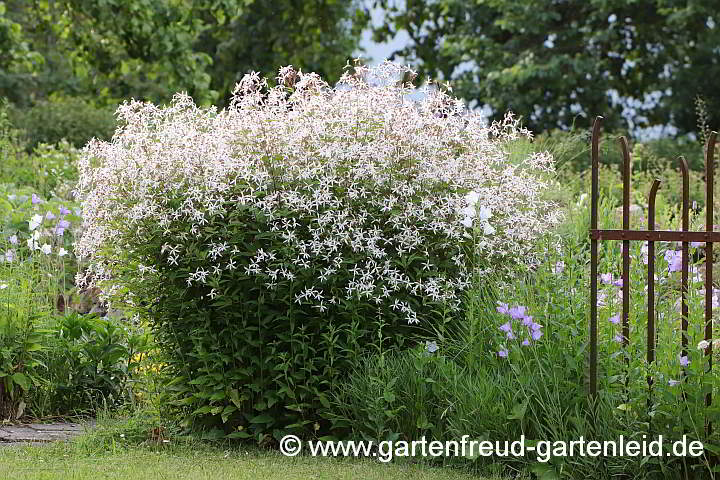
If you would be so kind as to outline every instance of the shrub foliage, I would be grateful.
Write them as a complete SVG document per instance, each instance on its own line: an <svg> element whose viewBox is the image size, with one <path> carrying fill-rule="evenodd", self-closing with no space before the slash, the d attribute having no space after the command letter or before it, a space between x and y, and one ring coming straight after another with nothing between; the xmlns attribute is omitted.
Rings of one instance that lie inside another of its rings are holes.
<svg viewBox="0 0 720 480"><path fill-rule="evenodd" d="M237 86L232 104L227 110L201 109L180 94L168 108L137 102L123 104L118 111L121 127L110 142L92 141L80 163L79 192L84 201L84 232L76 250L90 265L78 283L101 285L112 301L128 301L152 322L174 377L167 390L172 402L186 414L187 423L206 427L211 434L268 441L290 432L319 435L327 431L327 394L362 355L411 342L416 335L440 327L459 309L472 272L504 267L518 254L525 254L541 230L557 220L556 210L542 199L553 161L539 153L513 160L505 151L506 142L527 134L511 116L490 126L442 90L427 91L419 104L407 98L413 90L404 68L388 63L375 70L353 67L333 89L314 74L304 74L287 67L280 70L277 87L271 88L256 74L247 75Z"/></svg>

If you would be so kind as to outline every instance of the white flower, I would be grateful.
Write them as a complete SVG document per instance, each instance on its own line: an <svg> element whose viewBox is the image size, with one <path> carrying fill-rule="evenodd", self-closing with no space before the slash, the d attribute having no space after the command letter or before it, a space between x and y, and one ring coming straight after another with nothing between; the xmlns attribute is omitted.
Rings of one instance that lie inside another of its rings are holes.
<svg viewBox="0 0 720 480"><path fill-rule="evenodd" d="M27 239L27 243L28 247L31 251L36 249L37 248L37 244L32 237Z"/></svg>
<svg viewBox="0 0 720 480"><path fill-rule="evenodd" d="M65 249L61 247L58 252L58 256L61 257L65 256L68 253Z"/></svg>
<svg viewBox="0 0 720 480"><path fill-rule="evenodd" d="M474 207L477 202L478 202L480 197L478 193L474 191L470 191L467 195L466 193L465 199L469 206Z"/></svg>
<svg viewBox="0 0 720 480"><path fill-rule="evenodd" d="M506 263L505 255L531 262L531 242L560 220L557 208L543 197L549 185L543 178L554 169L550 154L531 154L517 170L506 152L506 142L529 135L511 115L488 125L483 116L459 111L462 105L442 92L429 93L415 106L404 100L408 92L398 90L397 76L405 67L385 63L370 76L380 81L365 84L356 73L345 75L336 89L325 84L314 74L293 73L294 91L288 95L286 85L270 88L256 75L243 78L229 108L217 116L195 105L190 97L179 93L166 108L131 101L119 107L118 116L126 127L110 142L92 141L79 163L78 197L82 199L85 229L71 253L90 262L79 281L85 285L113 278L123 263L120 252L146 241L155 229L169 231L170 224L185 244L199 239L205 226L231 214L227 206L234 202L266 216L269 230L283 239L285 247L260 252L236 265L245 252L235 251L231 235L221 232L201 241L209 245L209 257L184 279L190 285L209 283L219 270L240 270L263 281L268 288L280 288L295 276L313 273L319 295L328 295L322 285L335 273L322 274L324 266L351 272L346 287L332 295L376 302L380 291L389 291L383 302L415 296L457 305L461 292L469 287L472 274L463 244L478 241L472 227L486 233L478 242L479 253ZM450 274L436 265L419 276L394 262L394 255L419 255L436 246L459 267ZM322 311L331 299L310 294L293 299ZM277 159L283 178L279 185L266 168L265 158ZM405 304L400 312L413 324L426 314ZM183 265L184 259L166 246L164 262ZM384 131L370 126L391 118L392 138ZM449 154L448 144L460 143L459 154ZM166 194L178 196L178 202L167 202ZM412 177L418 182L395 181ZM292 264L292 271L278 267ZM139 271L135 280L145 281Z"/></svg>
<svg viewBox="0 0 720 480"><path fill-rule="evenodd" d="M51 246L48 244L43 244L41 248L40 246L40 249L43 253L47 255L51 253Z"/></svg>
<svg viewBox="0 0 720 480"><path fill-rule="evenodd" d="M0 282L0 290L8 288L8 284L4 282Z"/></svg>
<svg viewBox="0 0 720 480"><path fill-rule="evenodd" d="M697 348L699 350L703 350L709 347L710 343L706 340L703 340L698 343Z"/></svg>
<svg viewBox="0 0 720 480"><path fill-rule="evenodd" d="M462 209L461 212L464 216L472 218L476 215L476 211L475 207L471 206L469 206Z"/></svg>
<svg viewBox="0 0 720 480"><path fill-rule="evenodd" d="M481 221L486 221L493 216L490 208L485 206L481 207L480 206L478 217Z"/></svg>
<svg viewBox="0 0 720 480"><path fill-rule="evenodd" d="M43 221L43 217L38 214L34 214L28 222L29 224L29 230L32 231L36 229L42 222Z"/></svg>

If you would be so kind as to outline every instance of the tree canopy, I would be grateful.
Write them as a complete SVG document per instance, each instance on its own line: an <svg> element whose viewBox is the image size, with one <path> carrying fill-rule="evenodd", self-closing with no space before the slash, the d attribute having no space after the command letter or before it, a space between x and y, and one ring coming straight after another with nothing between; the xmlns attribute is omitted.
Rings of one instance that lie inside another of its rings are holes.
<svg viewBox="0 0 720 480"><path fill-rule="evenodd" d="M469 101L489 106L497 117L509 108L521 116L534 131L571 126L580 117L587 119L603 114L611 127L639 127L660 124L672 124L682 132L695 130L694 99L700 95L708 105L712 123L717 129L720 91L711 79L720 77L720 20L716 1L690 0L374 0L374 6L384 8L386 15L383 24L374 27L374 40L385 41L404 29L410 37L409 44L392 55L412 62L422 75L451 80L455 93ZM623 110L631 120L631 125L624 124Z"/></svg>
<svg viewBox="0 0 720 480"><path fill-rule="evenodd" d="M260 0L8 0L0 3L0 97L5 96L17 105L28 105L52 95L87 96L101 103L111 104L131 97L166 103L175 91L188 91L199 103L222 102L236 81L250 70L272 76L281 65L292 64L297 68L315 71L331 79L338 77L342 67L357 48L361 31L367 21L367 13L350 0L275 0L271 2Z"/></svg>

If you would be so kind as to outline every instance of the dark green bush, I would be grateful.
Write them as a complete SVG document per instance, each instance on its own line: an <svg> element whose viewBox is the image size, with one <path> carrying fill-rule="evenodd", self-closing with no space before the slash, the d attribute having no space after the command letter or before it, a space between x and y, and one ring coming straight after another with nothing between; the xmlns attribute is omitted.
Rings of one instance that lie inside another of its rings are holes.
<svg viewBox="0 0 720 480"><path fill-rule="evenodd" d="M116 124L112 109L95 107L86 99L71 97L60 97L40 102L29 108L25 109L13 108L10 112L10 120L15 127L23 132L22 137L29 151L33 149L40 143L55 144L64 139L77 148L82 148L92 137L106 140L112 137Z"/></svg>
<svg viewBox="0 0 720 480"><path fill-rule="evenodd" d="M320 265L310 269L297 267L291 261L297 255L293 248L287 247L280 232L272 232L263 213L237 204L227 204L228 214L224 219L215 217L195 239L183 234L184 222L178 222L177 228L156 229L156 235L134 253L140 258L155 259L160 279L150 293L156 300L149 308L156 340L166 354L171 381L166 388L166 401L182 410L187 426L204 430L209 437L250 438L261 444L272 442L289 433L321 436L331 431L327 417L330 393L366 355L413 343L424 331L443 322L445 312L430 303L421 306L416 299L400 294L396 296L423 311L423 329L408 325L404 315L385 306L374 305L373 299L344 298L344 285L352 279L353 273L335 274L326 286L326 291L334 292L341 300L324 312L305 302L298 303L295 296L307 286L314 285L324 266ZM186 280L190 274L207 265L210 245L215 238L227 239L230 244L244 246L239 255L242 260L234 271L224 271L219 280L188 287ZM278 277L276 288L269 288L267 275L247 275L248 261L260 250L278 253L277 262L285 265L293 279ZM167 238L175 238L184 254L179 257L177 265L169 266L158 257ZM303 225L297 231L305 230L308 219L288 216ZM342 256L352 263L353 254L347 246ZM398 256L397 263L410 262L410 255ZM218 294L211 297L207 292L210 286ZM360 261L363 253L356 253L356 261Z"/></svg>
<svg viewBox="0 0 720 480"><path fill-rule="evenodd" d="M113 408L133 401L132 383L133 373L140 364L140 356L147 351L149 338L142 331L109 318L99 318L93 315L82 315L73 312L60 317L47 329L42 356L42 363L46 369L42 374L42 380L31 405L40 414L94 413L99 408Z"/></svg>

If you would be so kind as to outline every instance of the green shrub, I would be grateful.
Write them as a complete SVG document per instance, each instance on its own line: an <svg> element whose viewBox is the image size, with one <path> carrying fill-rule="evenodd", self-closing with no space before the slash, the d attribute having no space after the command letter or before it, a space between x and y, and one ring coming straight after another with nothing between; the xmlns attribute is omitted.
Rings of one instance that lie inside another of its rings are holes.
<svg viewBox="0 0 720 480"><path fill-rule="evenodd" d="M362 361L335 390L331 398L333 408L330 416L334 437L343 438L352 435L373 442L404 440L411 441L425 436L429 439L441 438L447 430L447 421L451 400L447 395L448 384L462 377L459 365L442 353L436 353L436 342L429 342L405 350L373 355Z"/></svg>
<svg viewBox="0 0 720 480"><path fill-rule="evenodd" d="M111 137L116 127L112 109L98 108L85 99L74 97L60 97L42 101L27 109L11 108L10 119L13 125L22 132L22 137L30 151L42 143L47 144L56 144L64 139L77 149L83 147L90 139L95 138L106 140Z"/></svg>
<svg viewBox="0 0 720 480"><path fill-rule="evenodd" d="M63 140L55 145L40 144L29 154L23 150L17 149L7 154L4 162L0 167L0 182L14 185L30 187L33 192L45 198L57 197L67 200L71 200L71 191L77 178L76 161L79 155L78 150L67 142Z"/></svg>
<svg viewBox="0 0 720 480"><path fill-rule="evenodd" d="M93 413L100 409L113 409L133 402L133 375L139 366L142 355L147 351L149 339L141 330L116 320L71 312L63 316L57 316L46 328L45 346L41 358L44 365L41 386L34 394L33 406L36 412L46 414Z"/></svg>
<svg viewBox="0 0 720 480"><path fill-rule="evenodd" d="M511 115L488 127L478 114L466 112L443 92L435 92L418 105L403 100L410 88L390 81L403 67L387 65L376 71L344 75L342 84L333 90L314 75L282 69L280 86L267 90L257 75L247 75L239 84L231 108L220 112L197 108L188 97L179 95L168 108L134 102L119 107L123 126L110 142L91 142L80 164L79 189L84 205L84 234L75 251L90 262L85 283L101 285L113 302L129 301L154 327L154 337L164 351L171 379L166 389L168 403L180 411L188 427L204 428L208 436L249 438L264 445L290 433L307 436L328 434L328 395L365 355L416 343L425 333L444 329L453 312L462 311L462 295L473 269L506 271L518 255L532 252L533 238L558 219L552 204L542 198L553 163L547 154L509 158L504 146L525 134ZM375 73L386 81L378 85L364 80Z"/></svg>

